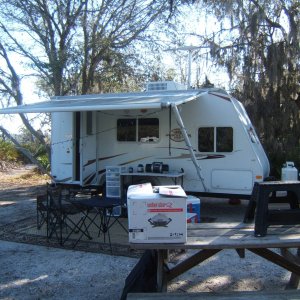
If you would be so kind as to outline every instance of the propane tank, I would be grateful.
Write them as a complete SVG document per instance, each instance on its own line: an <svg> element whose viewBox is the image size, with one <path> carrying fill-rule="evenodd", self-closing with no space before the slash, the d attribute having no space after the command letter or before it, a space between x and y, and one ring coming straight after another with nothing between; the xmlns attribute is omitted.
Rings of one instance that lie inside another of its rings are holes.
<svg viewBox="0 0 300 300"><path fill-rule="evenodd" d="M298 171L296 167L295 169L294 162L286 162L283 166L281 172L281 180L284 181L297 181L298 179Z"/></svg>

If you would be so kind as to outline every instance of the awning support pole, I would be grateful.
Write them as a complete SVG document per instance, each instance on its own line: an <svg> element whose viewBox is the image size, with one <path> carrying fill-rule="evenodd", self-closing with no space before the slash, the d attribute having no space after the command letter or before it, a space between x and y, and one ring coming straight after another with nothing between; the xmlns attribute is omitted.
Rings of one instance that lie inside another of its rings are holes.
<svg viewBox="0 0 300 300"><path fill-rule="evenodd" d="M191 156L192 161L196 169L196 171L201 182L205 192L207 192L207 189L204 182L204 179L201 172L201 168L199 165L192 146L185 127L178 109L177 105L174 102L172 105L173 112L174 111L177 122L180 128L184 138L186 145L187 146Z"/></svg>

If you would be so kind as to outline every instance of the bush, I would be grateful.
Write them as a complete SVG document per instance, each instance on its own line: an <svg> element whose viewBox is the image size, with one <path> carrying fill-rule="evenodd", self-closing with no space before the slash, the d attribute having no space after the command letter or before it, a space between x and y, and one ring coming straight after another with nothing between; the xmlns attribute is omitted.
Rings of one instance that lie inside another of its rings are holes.
<svg viewBox="0 0 300 300"><path fill-rule="evenodd" d="M22 154L22 153L18 151L15 145L11 142L0 139L0 160L1 164L0 169L2 170L6 169L13 164L22 163L30 163L29 159ZM50 171L50 164L45 147L42 146L36 143L26 143L21 145L30 152L41 164L46 170Z"/></svg>
<svg viewBox="0 0 300 300"><path fill-rule="evenodd" d="M50 164L49 159L47 155L48 154L41 154L43 155L39 155L37 158L37 159L44 168L48 171L50 171Z"/></svg>
<svg viewBox="0 0 300 300"><path fill-rule="evenodd" d="M22 157L18 151L16 149L13 143L5 141L2 139L0 139L0 160L4 162L11 162L16 163L20 161L21 160L22 162Z"/></svg>

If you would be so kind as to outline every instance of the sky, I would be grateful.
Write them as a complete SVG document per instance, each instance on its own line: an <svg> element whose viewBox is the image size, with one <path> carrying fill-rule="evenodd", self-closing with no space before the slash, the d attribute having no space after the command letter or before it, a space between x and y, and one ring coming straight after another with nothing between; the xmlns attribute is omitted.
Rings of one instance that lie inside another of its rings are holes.
<svg viewBox="0 0 300 300"><path fill-rule="evenodd" d="M191 84L195 83L198 77L200 83L204 82L206 77L219 88L229 89L229 78L226 71L215 67L213 62L210 58L208 44L203 44L202 36L207 36L220 29L220 22L215 17L208 15L205 11L200 9L197 4L196 4L184 10L181 20L181 29L178 35L184 46L196 46L206 47L199 50L195 51L199 56L192 55L194 58L191 65ZM189 51L187 50L175 51L185 58L185 64L186 72L188 72L188 57ZM174 54L173 56L171 51L167 51L168 58L165 61L172 66L176 66Z"/></svg>
<svg viewBox="0 0 300 300"><path fill-rule="evenodd" d="M20 117L18 116L20 115L2 115L1 113L0 118L0 125L4 127L9 130L10 133L16 134L20 133L20 129L24 127ZM23 79L22 84L22 91L24 99L24 103L28 103L27 104L41 101L37 94L35 86L34 81L28 78L29 79ZM34 115L30 113L29 118L35 117L34 116Z"/></svg>

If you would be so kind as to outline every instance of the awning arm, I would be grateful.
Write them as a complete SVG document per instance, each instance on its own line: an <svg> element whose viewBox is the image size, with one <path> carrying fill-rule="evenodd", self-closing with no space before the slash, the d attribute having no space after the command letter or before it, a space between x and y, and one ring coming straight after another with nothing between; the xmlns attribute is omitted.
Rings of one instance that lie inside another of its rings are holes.
<svg viewBox="0 0 300 300"><path fill-rule="evenodd" d="M177 122L180 128L184 138L186 145L187 146L191 156L192 161L196 169L196 171L201 182L205 192L207 192L207 189L205 185L203 176L202 175L201 168L199 165L192 146L185 127L178 109L177 105L174 102L172 105L173 112L174 111Z"/></svg>

